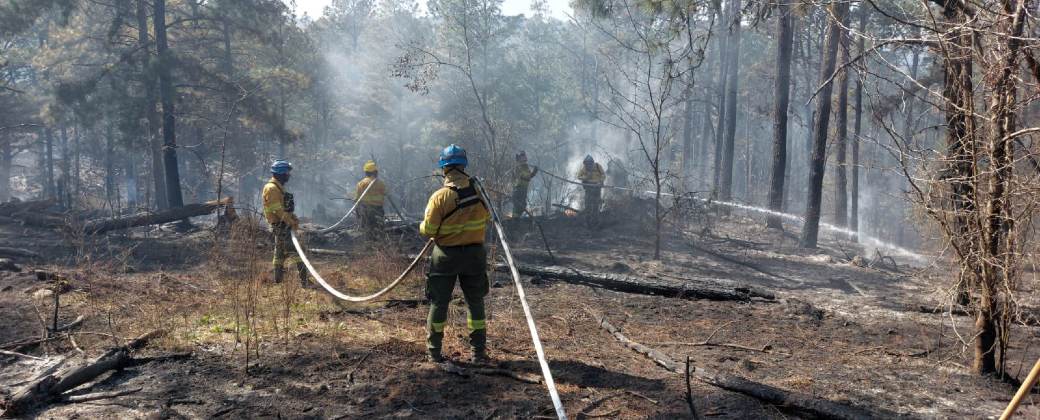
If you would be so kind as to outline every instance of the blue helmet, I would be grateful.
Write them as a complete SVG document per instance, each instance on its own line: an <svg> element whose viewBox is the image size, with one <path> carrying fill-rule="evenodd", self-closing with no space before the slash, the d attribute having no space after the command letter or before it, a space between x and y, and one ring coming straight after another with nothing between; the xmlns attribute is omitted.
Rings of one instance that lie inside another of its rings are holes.
<svg viewBox="0 0 1040 420"><path fill-rule="evenodd" d="M444 168L448 166L455 165L466 167L468 163L467 154L463 148L454 144L452 144L442 150L439 157L439 167Z"/></svg>
<svg viewBox="0 0 1040 420"><path fill-rule="evenodd" d="M285 160L275 160L271 166L271 170L272 174L288 174L292 169L292 164Z"/></svg>

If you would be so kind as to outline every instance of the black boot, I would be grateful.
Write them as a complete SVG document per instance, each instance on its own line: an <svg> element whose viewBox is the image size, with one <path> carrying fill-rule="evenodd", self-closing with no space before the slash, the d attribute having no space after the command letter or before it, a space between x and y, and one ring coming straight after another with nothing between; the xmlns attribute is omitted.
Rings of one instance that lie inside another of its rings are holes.
<svg viewBox="0 0 1040 420"><path fill-rule="evenodd" d="M282 267L275 267L273 270L273 282L276 284L281 283L284 277L284 268Z"/></svg>

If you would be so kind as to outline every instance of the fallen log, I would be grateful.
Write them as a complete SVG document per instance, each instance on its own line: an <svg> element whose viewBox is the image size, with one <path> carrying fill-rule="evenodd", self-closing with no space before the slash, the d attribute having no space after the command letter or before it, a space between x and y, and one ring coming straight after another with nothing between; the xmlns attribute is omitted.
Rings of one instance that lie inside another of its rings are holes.
<svg viewBox="0 0 1040 420"><path fill-rule="evenodd" d="M100 219L88 221L83 225L83 231L88 234L98 234L110 231L173 222L197 216L209 214L221 207L233 205L233 198L228 197L217 201L192 204L156 213L148 212L108 219Z"/></svg>
<svg viewBox="0 0 1040 420"><path fill-rule="evenodd" d="M22 413L31 408L60 398L63 393L93 380L106 372L124 367L132 361L130 352L146 345L148 341L162 335L162 331L156 330L138 337L124 346L111 349L88 363L68 367L55 373L50 373L37 377L27 385L14 392L8 402L7 410L2 415L10 416Z"/></svg>
<svg viewBox="0 0 1040 420"><path fill-rule="evenodd" d="M818 417L832 419L852 419L899 418L900 414L884 410L871 410L785 390L739 377L715 372L710 372L703 368L682 369L676 361L664 353L630 339L604 318L587 309L588 313L595 319L600 327L607 331L624 346L645 356L664 368L675 373L686 373L702 382L725 390L743 394L770 404L792 408Z"/></svg>
<svg viewBox="0 0 1040 420"><path fill-rule="evenodd" d="M0 256L16 257L27 258L35 259L40 258L40 254L26 249L6 247L0 247Z"/></svg>
<svg viewBox="0 0 1040 420"><path fill-rule="evenodd" d="M719 388L749 396L764 402L779 406L792 408L821 418L851 420L883 418L898 418L902 416L897 413L886 411L875 411L795 392L788 391L765 384L751 381L737 376L708 371L703 368L697 367L691 371L692 376L702 382Z"/></svg>
<svg viewBox="0 0 1040 420"><path fill-rule="evenodd" d="M0 214L11 215L22 213L31 213L40 211L48 208L56 204L56 201L52 199L47 199L45 200L19 201L13 201L0 204Z"/></svg>
<svg viewBox="0 0 1040 420"><path fill-rule="evenodd" d="M698 280L688 280L681 284L658 281L653 279L617 274L588 272L559 266L539 266L520 264L517 267L520 274L561 281L568 283L597 287L620 292L671 297L687 299L727 300L746 301L756 298L775 300L775 294L748 287L730 285L708 279ZM509 270L507 266L498 264L495 270L505 272Z"/></svg>

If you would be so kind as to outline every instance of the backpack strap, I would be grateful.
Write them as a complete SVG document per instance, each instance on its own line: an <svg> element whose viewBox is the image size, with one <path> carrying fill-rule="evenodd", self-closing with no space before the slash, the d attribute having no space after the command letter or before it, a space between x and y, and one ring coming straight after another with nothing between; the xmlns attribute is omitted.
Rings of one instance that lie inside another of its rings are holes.
<svg viewBox="0 0 1040 420"><path fill-rule="evenodd" d="M446 187L457 193L458 196L456 200L456 207L451 210L443 217L434 235L434 238L438 237L442 225L453 215L460 209L472 206L477 204L481 204L487 209L486 205L481 198L475 187L472 183L469 186L464 188L460 188L452 186Z"/></svg>

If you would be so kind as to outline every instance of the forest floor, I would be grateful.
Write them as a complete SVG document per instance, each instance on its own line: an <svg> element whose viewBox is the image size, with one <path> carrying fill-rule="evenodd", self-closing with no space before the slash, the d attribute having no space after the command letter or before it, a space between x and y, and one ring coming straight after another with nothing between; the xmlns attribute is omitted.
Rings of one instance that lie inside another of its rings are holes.
<svg viewBox="0 0 1040 420"><path fill-rule="evenodd" d="M28 414L46 418L331 418L390 417L441 418L555 418L545 386L502 376L452 374L424 361L426 306L419 272L382 302L338 305L321 291L300 289L296 283L267 284L269 239L249 228L227 235L201 229L187 234L147 229L86 240L70 238L51 231L0 224L0 246L25 248L43 254L41 259L23 262L22 272L0 272L0 344L40 337L53 314L52 282L38 280L32 269L58 273L68 282L60 297L59 324L84 315L84 324L47 342L11 349L34 357L0 354L0 400L57 360L76 361L155 328L167 333L140 352L144 356L191 352L191 357L152 361L113 372L71 393L132 390L128 395L88 402L46 404ZM847 260L873 254L825 232L819 250L801 250L791 235L764 229L762 221L738 213L704 219L692 226L665 228L661 261L655 261L647 217L621 212L605 215L600 226L590 229L579 218L559 217L541 221L558 265L591 271L620 273L680 284L686 279L708 278L771 290L777 300L727 301L691 300L616 292L524 277L525 286L562 400L572 418L688 418L685 378L624 347L590 315L604 316L632 340L657 349L677 360L799 393L914 418L988 418L1000 413L1016 389L1010 383L968 374L971 352L961 341L971 333L969 317L922 313L916 307L939 307L948 295L947 265L895 256L898 266L857 267ZM349 278L353 292L376 290L401 271L421 243L409 239L404 254L394 245L380 252L348 237L332 241L313 239L310 246L346 252L317 255L319 271L341 287ZM539 370L522 312L510 279L498 273L488 302L490 353L501 368L538 378ZM804 414L693 380L692 399L702 418L798 418ZM1021 378L1040 354L1036 341L1040 328L1016 326L1007 358L1010 373ZM529 264L551 264L537 229L526 220L509 223L517 260ZM445 355L466 366L465 307L460 298L454 302L445 340ZM1022 408L1023 418L1040 418L1035 399Z"/></svg>

